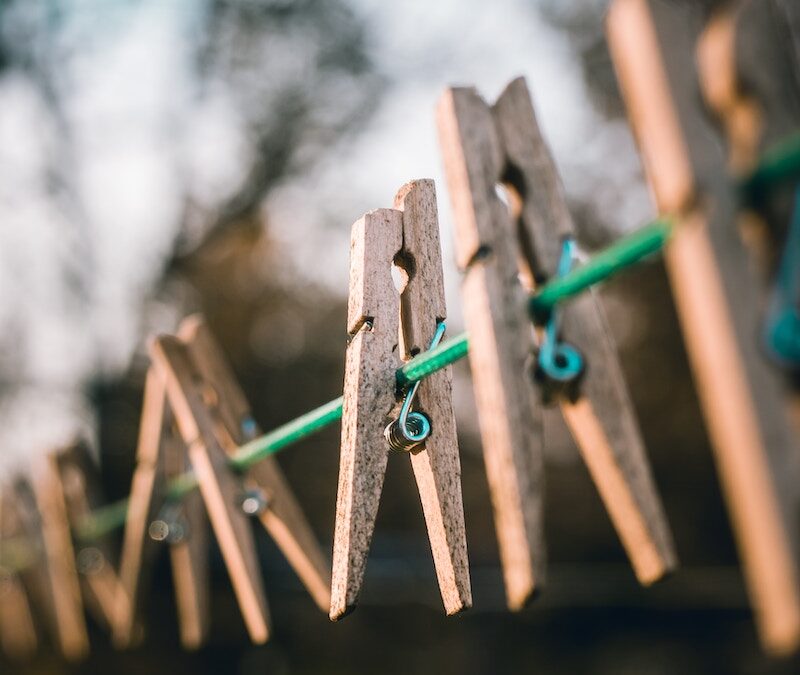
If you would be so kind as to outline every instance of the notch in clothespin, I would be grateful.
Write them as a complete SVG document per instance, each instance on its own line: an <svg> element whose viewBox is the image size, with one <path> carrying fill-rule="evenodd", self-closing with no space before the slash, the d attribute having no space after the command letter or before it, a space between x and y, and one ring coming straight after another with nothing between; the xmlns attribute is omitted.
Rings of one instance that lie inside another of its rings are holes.
<svg viewBox="0 0 800 675"><path fill-rule="evenodd" d="M677 218L675 230L665 258L676 304L740 554L761 640L771 653L788 653L800 646L800 588L798 572L798 465L798 444L789 419L789 407L781 376L766 363L756 338L762 306L760 284L737 226L738 194L726 171L725 163L697 93L701 85L694 58L704 26L693 9L660 0L614 0L607 17L607 34L612 58L643 159L648 181L659 211Z"/></svg>
<svg viewBox="0 0 800 675"><path fill-rule="evenodd" d="M245 511L257 517L281 550L320 609L327 613L330 609L330 564L323 553L310 526L275 457L267 457L249 468L243 478ZM179 336L186 344L189 354L204 382L214 393L214 411L217 421L217 435L222 448L231 456L239 446L260 435L260 430L253 417L247 400L203 318L199 314L184 319L179 329Z"/></svg>
<svg viewBox="0 0 800 675"><path fill-rule="evenodd" d="M20 525L12 494L13 489L2 486L0 490L0 649L11 659L17 661L29 660L35 653L39 643L29 598L19 574L19 570L29 567L33 562L32 557L38 553L31 547L26 539L20 538Z"/></svg>
<svg viewBox="0 0 800 675"><path fill-rule="evenodd" d="M270 631L270 619L250 523L243 509L247 501L242 499L241 479L229 466L221 438L222 426L213 412L219 401L219 394L210 383L205 380L200 369L192 358L189 347L179 338L165 335L154 339L150 349L153 367L165 384L167 400L174 415L176 424L188 452L190 463L198 481L203 502L229 574L246 627L252 641L258 644L268 641Z"/></svg>
<svg viewBox="0 0 800 675"><path fill-rule="evenodd" d="M172 412L167 403L164 378L151 366L146 377L137 451L137 464L133 477L120 562L121 591L117 601L117 616L114 629L114 643L123 648L137 642L138 615L149 579L152 560L159 542L168 546L173 577L181 641L186 649L196 649L204 642L210 625L207 532L208 526L202 500L198 492L190 493L178 502L168 495L168 482L189 468L187 450L175 426Z"/></svg>
<svg viewBox="0 0 800 675"><path fill-rule="evenodd" d="M74 545L76 552L75 562L87 608L99 624L113 630L117 616L120 587L113 554L113 544L106 538L95 539L90 542L83 541L78 537L74 537ZM57 473L64 499L68 524L72 533L79 532L81 526L91 514L92 509L101 506L104 502L98 469L86 446L79 443L54 456Z"/></svg>
<svg viewBox="0 0 800 675"><path fill-rule="evenodd" d="M418 180L405 185L397 194L393 209L380 209L367 213L353 225L351 236L350 281L348 312L348 333L350 337L346 357L340 467L334 540L331 619L338 620L354 609L359 596L391 447L409 454L419 492L446 614L458 613L472 605L460 480L460 465L451 395L451 373L449 368L430 376L409 392L398 392L395 373L401 362L430 347L433 341L441 338L446 316L434 181ZM392 277L393 262L408 277L404 288L399 295Z"/></svg>
<svg viewBox="0 0 800 675"><path fill-rule="evenodd" d="M676 560L671 536L652 477L613 341L596 295L591 290L541 320L537 350L524 298L541 284L570 270L576 234L554 163L539 129L525 79L513 80L491 108L473 88L452 88L444 94L438 110L439 134L455 217L458 264L465 272L462 291L470 340L470 357L490 488L492 492L509 607L517 610L529 600L543 576L544 561L541 516L542 484L542 443L541 406L557 400L640 582L650 584L674 568ZM506 206L495 193L499 185L506 188L510 205Z"/></svg>

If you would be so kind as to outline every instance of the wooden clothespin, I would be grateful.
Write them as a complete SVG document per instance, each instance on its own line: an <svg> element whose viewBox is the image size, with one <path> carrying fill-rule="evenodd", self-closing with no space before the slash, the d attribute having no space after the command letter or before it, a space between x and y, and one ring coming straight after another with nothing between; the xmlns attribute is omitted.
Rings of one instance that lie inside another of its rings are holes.
<svg viewBox="0 0 800 675"><path fill-rule="evenodd" d="M29 656L39 643L34 627L36 623L44 625L52 637L56 647L65 659L75 661L83 658L89 653L89 642L67 513L66 502L58 472L56 456L50 454L34 463L30 481L19 479L0 493L0 550L3 560L10 554L13 567L5 571L5 595L0 612L0 630L4 646L20 657Z"/></svg>
<svg viewBox="0 0 800 675"><path fill-rule="evenodd" d="M113 629L118 613L120 583L114 560L112 543L105 537L88 543L76 540L76 564L87 608L102 627ZM75 533L90 515L93 508L97 508L104 502L98 468L85 445L79 443L53 456L66 508L67 522L71 532ZM61 536L69 536L68 531Z"/></svg>
<svg viewBox="0 0 800 675"><path fill-rule="evenodd" d="M551 386L556 380L545 372L537 387L530 374L534 337L527 310L527 293L557 275L565 244L576 237L556 168L539 130L525 80L513 80L491 108L473 88L452 88L444 94L438 109L439 134L455 217L458 265L465 271L462 289L466 324L470 335L470 361L509 606L518 610L529 601L544 575L544 545L542 533L542 442L541 407L549 398L556 398L641 583L648 584L660 578L677 564L671 536L653 480L614 345L596 294L587 292L560 310L560 332L573 343L588 366L582 378L575 367L567 392ZM508 190L511 212L495 192L501 184ZM521 271L526 287L517 279Z"/></svg>
<svg viewBox="0 0 800 675"><path fill-rule="evenodd" d="M186 344L178 338L170 336L159 336L151 345L151 356L154 368L165 384L168 403L173 412L179 432L188 450L189 460L198 480L203 501L224 560L251 640L256 643L266 642L270 633L270 619L250 523L243 510L243 493L240 477L233 473L227 462L227 457L220 438L224 428L212 411L221 397L210 382L205 381Z"/></svg>
<svg viewBox="0 0 800 675"><path fill-rule="evenodd" d="M665 257L690 361L694 373L760 633L765 646L772 652L787 653L800 645L800 587L798 577L798 446L790 425L787 400L780 376L765 362L756 337L761 305L761 291L747 249L736 227L737 199L714 134L697 93L700 84L695 65L696 46L705 24L694 8L658 0L614 0L607 17L607 32L611 53L640 149L651 190L660 212L675 216L679 222ZM671 58L663 56L668 43Z"/></svg>
<svg viewBox="0 0 800 675"><path fill-rule="evenodd" d="M186 447L175 428L172 413L167 403L164 378L151 366L146 377L137 451L137 465L132 482L120 564L121 592L118 596L114 640L119 647L128 647L136 641L137 618L157 541L168 543L173 575L181 641L185 648L196 649L204 642L210 625L207 535L207 521L201 497L197 492L186 495L178 504L168 498L168 481L189 468Z"/></svg>
<svg viewBox="0 0 800 675"><path fill-rule="evenodd" d="M330 610L330 564L323 553L303 512L285 478L276 458L268 457L249 468L244 478L244 484L254 507L254 513L279 547L319 607L326 613ZM246 399L223 355L202 317L196 314L183 320L178 335L186 344L191 358L203 380L214 392L214 408L223 427L217 427L220 445L230 455L241 445L259 435L260 431L253 417Z"/></svg>
<svg viewBox="0 0 800 675"><path fill-rule="evenodd" d="M448 368L424 380L417 389L419 410L391 423L398 410L395 372L401 361L427 349L446 319L435 191L433 181L422 180L409 183L396 194L394 209L379 209L365 214L352 227L348 319L349 343L346 356L341 453L334 544L331 619L338 620L354 609L360 592L391 446L409 451L420 495L441 593L447 614L453 614L472 606L460 479L460 466L451 396L451 374ZM408 281L399 296L392 278L392 263L404 271ZM423 431L427 422L430 435L425 437ZM411 403L403 407L408 414Z"/></svg>
<svg viewBox="0 0 800 675"><path fill-rule="evenodd" d="M11 489L0 488L0 649L11 659L16 661L29 660L36 651L39 643L30 602L18 571L27 565L29 556L36 553L27 547L22 551L19 542L14 539L20 531L20 525L11 494Z"/></svg>

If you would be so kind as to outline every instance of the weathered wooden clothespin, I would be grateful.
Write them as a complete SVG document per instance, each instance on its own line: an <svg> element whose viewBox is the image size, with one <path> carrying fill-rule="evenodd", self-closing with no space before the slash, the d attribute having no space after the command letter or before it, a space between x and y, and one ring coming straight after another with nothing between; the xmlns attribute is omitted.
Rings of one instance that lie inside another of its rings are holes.
<svg viewBox="0 0 800 675"><path fill-rule="evenodd" d="M446 316L435 190L430 179L410 182L398 192L393 209L380 209L367 213L352 226L348 328L350 338L346 358L340 468L334 541L331 619L338 620L355 607L361 587L391 447L409 452L420 495L441 593L447 614L453 614L472 606L460 479L460 466L451 396L451 375L449 367L424 380L418 388L418 411L410 412L414 389L408 392L398 420L398 396L395 372L399 365L440 338ZM406 286L399 295L392 278L393 263L407 275Z"/></svg>
<svg viewBox="0 0 800 675"><path fill-rule="evenodd" d="M118 613L120 586L114 559L112 543L106 538L95 539L90 543L73 537L76 554L76 564L87 609L101 626L113 630ZM60 521L62 526L66 524L71 529L61 536L79 532L82 525L91 514L92 509L100 506L104 502L98 469L85 444L78 443L54 456L58 479L60 482L66 508L67 522Z"/></svg>
<svg viewBox="0 0 800 675"><path fill-rule="evenodd" d="M57 649L66 660L75 661L84 658L89 653L89 642L65 499L60 479L55 455L48 455L34 463L30 480L19 479L0 492L0 557L3 561L10 555L12 565L5 571L6 595L1 602L0 619L4 645L21 657L29 656L40 642L34 628L37 624L45 627Z"/></svg>
<svg viewBox="0 0 800 675"><path fill-rule="evenodd" d="M189 347L178 337L160 336L150 345L153 367L164 381L168 401L181 436L188 449L189 460L197 478L205 507L229 574L246 627L252 641L256 643L266 642L270 633L270 619L250 523L243 509L245 502L240 477L230 469L220 436L224 427L213 413L221 394L209 382L205 381L201 371L192 358Z"/></svg>
<svg viewBox="0 0 800 675"><path fill-rule="evenodd" d="M560 332L553 318L544 334L533 369L534 335L527 308L527 293L557 275L575 235L558 174L539 130L525 80L513 80L491 108L473 88L452 88L445 93L438 108L439 134L455 218L457 258L464 275L462 285L465 319L470 337L470 361L509 606L516 610L526 605L545 574L542 511L543 480L541 406L556 398L641 583L652 583L676 565L671 536L653 480L614 345L596 294L587 292L560 310ZM561 333L579 349L551 344ZM495 190L504 185L512 203L505 205ZM581 360L588 363L584 374L579 365Z"/></svg>
<svg viewBox="0 0 800 675"><path fill-rule="evenodd" d="M0 489L0 648L10 659L18 661L31 659L39 644L30 601L19 574L19 570L29 565L31 556L38 552L14 539L19 536L20 525L11 494L12 489L4 486Z"/></svg>
<svg viewBox="0 0 800 675"><path fill-rule="evenodd" d="M303 512L285 478L275 457L267 457L248 469L243 480L249 510L257 517L279 547L319 607L326 613L330 610L330 564L323 553ZM178 334L186 344L190 355L206 385L214 390L214 408L223 428L217 428L220 445L230 455L241 445L259 435L260 431L253 417L246 399L215 340L201 316L196 315L183 320Z"/></svg>
<svg viewBox="0 0 800 675"><path fill-rule="evenodd" d="M152 558L158 541L168 544L173 575L181 641L187 649L196 649L204 642L210 624L207 535L207 521L201 497L197 492L187 495L179 502L169 499L167 482L189 468L186 448L175 427L171 411L167 403L164 378L151 366L146 378L137 451L137 463L132 482L120 564L121 591L117 603L117 616L114 629L114 642L121 647L131 646L137 639L137 622L140 606L148 584Z"/></svg>
<svg viewBox="0 0 800 675"><path fill-rule="evenodd" d="M698 40L705 25L701 8L658 0L614 0L607 16L607 34L613 60L640 149L648 180L659 211L679 219L665 258L690 360L694 373L761 637L766 647L777 654L792 651L800 644L800 587L798 577L798 448L789 419L787 397L780 377L765 361L757 339L762 291L746 246L736 226L737 195L725 167L725 160L698 93L701 85L696 66ZM665 45L669 45L670 57L665 58Z"/></svg>

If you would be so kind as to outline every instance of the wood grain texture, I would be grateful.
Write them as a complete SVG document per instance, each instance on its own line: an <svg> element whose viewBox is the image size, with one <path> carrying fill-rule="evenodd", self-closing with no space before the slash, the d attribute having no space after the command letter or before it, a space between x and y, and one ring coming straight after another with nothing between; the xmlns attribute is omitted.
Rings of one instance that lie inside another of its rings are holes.
<svg viewBox="0 0 800 675"><path fill-rule="evenodd" d="M19 575L9 569L0 567L0 648L11 661L29 661L36 652L39 642L29 599ZM3 543L4 539L14 536L18 531L12 498L7 488L0 488L0 559L5 554Z"/></svg>
<svg viewBox="0 0 800 675"><path fill-rule="evenodd" d="M348 332L351 338L346 354L340 462L334 538L330 619L338 620L354 609L360 591L373 532L388 459L389 447L382 433L395 406L395 370L399 362L397 358L400 303L391 275L392 260L402 245L403 219L401 212L389 209L380 209L368 213L354 224L351 233Z"/></svg>
<svg viewBox="0 0 800 675"><path fill-rule="evenodd" d="M613 60L642 153L650 185L660 212L677 212L683 217L665 257L688 351L745 572L745 576L763 644L773 653L786 653L800 646L800 595L797 564L798 509L798 440L792 436L785 393L778 374L765 363L755 339L761 306L759 282L737 230L735 197L724 173L724 161L695 93L699 85L692 59L697 40L703 27L701 18L692 8L645 0L615 0L606 24ZM670 34L672 59L667 63L660 54L665 35ZM668 148L675 161L663 163L656 161L661 148ZM682 185L679 195L673 188Z"/></svg>
<svg viewBox="0 0 800 675"><path fill-rule="evenodd" d="M439 584L447 614L452 615L470 607L472 602L461 486L461 471L455 419L452 403L452 369L448 367L425 379L418 388L416 402L430 420L433 432L426 442L410 454L422 504ZM432 180L418 180L404 185L396 195L394 206L403 213L403 243L400 264L405 265L408 279L400 297L401 307L400 338L402 359L406 360L427 349L439 323L446 319L443 273L435 186Z"/></svg>
<svg viewBox="0 0 800 675"><path fill-rule="evenodd" d="M455 221L457 261L464 272L462 291L465 321L470 337L469 356L482 441L509 607L517 610L526 605L544 576L545 560L542 514L543 483L541 407L529 370L533 336L525 305L526 296L518 280L517 243L508 208L497 198L496 187L506 176L506 160L488 107L474 89L458 88L447 90L437 108L439 136Z"/></svg>
<svg viewBox="0 0 800 675"><path fill-rule="evenodd" d="M251 640L258 644L266 641L270 633L269 614L250 523L242 511L238 502L242 491L240 480L228 467L225 454L216 440L213 423L201 386L202 380L183 343L172 336L160 336L151 345L151 357L166 385L167 397L188 452L212 526L221 551Z"/></svg>
<svg viewBox="0 0 800 675"><path fill-rule="evenodd" d="M644 445L625 382L615 345L598 297L591 289L560 308L561 336L579 349L587 363L587 372L581 384L581 399L577 405L562 400L561 406L566 420L641 583L652 583L676 566L676 556L669 527L645 452ZM503 149L513 170L507 172L509 189L517 192L520 202L516 214L523 258L530 272L525 276L541 284L554 278L559 264L563 239L575 237L575 229L555 163L538 126L530 94L524 78L517 78L509 84L493 106L493 115Z"/></svg>
<svg viewBox="0 0 800 675"><path fill-rule="evenodd" d="M250 488L256 487L263 491L268 501L268 507L258 518L281 550L319 607L327 613L330 609L330 564L320 546L275 457L267 457L246 472L245 483ZM257 436L261 432L252 420L252 413L245 397L223 355L202 317L196 315L183 320L178 335L186 344L192 358L205 382L211 385L216 393L217 409L234 443L228 449L233 453L237 446L249 440L244 434L245 422L252 426L251 436Z"/></svg>
<svg viewBox="0 0 800 675"><path fill-rule="evenodd" d="M54 633L60 652L67 660L76 661L85 658L89 651L89 642L75 561L75 553L72 542L64 495L58 473L57 461L52 454L39 460L32 473L31 484L40 519L39 523L43 555L48 581L48 591L51 602Z"/></svg>

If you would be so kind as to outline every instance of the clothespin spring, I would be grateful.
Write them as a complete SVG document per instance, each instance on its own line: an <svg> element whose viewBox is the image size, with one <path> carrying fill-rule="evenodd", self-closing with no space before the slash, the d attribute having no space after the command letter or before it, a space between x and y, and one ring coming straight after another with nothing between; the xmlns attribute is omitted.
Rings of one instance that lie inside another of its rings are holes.
<svg viewBox="0 0 800 675"><path fill-rule="evenodd" d="M543 339L537 355L534 379L543 386L545 402L550 402L562 393L574 399L577 385L585 369L585 360L579 351L573 346L558 339L559 323L559 308L554 306L546 325ZM574 255L575 243L572 238L566 238L563 243L562 252L557 271L557 277L563 277L571 271Z"/></svg>
<svg viewBox="0 0 800 675"><path fill-rule="evenodd" d="M420 412L411 410L414 399L422 380L417 380L406 393L398 419L394 420L385 428L384 435L389 444L393 449L404 452L409 452L424 442L431 432L431 426L430 421L426 415ZM446 329L446 323L442 321L437 324L436 330L428 348L428 352L441 342Z"/></svg>

